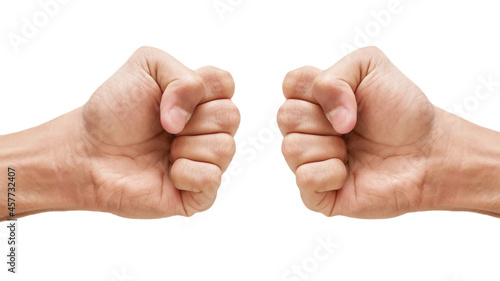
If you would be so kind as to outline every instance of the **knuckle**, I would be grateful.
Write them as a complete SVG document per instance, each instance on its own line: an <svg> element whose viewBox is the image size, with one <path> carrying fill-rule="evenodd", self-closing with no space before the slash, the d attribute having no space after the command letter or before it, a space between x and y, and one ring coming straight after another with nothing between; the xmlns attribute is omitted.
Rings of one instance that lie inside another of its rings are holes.
<svg viewBox="0 0 500 281"><path fill-rule="evenodd" d="M227 113L229 115L227 124L228 122L229 129L233 129L236 130L239 126L241 119L241 117L239 109L234 104L230 104L232 105L228 108Z"/></svg>
<svg viewBox="0 0 500 281"><path fill-rule="evenodd" d="M302 106L305 102L293 100L288 100L279 109L277 118L279 127L283 130L287 131L291 131L298 127L304 118L306 114L307 114Z"/></svg>
<svg viewBox="0 0 500 281"><path fill-rule="evenodd" d="M315 204L311 203L303 198L302 200L305 206L310 210L314 212L320 212L320 214L322 210L319 208L317 204Z"/></svg>
<svg viewBox="0 0 500 281"><path fill-rule="evenodd" d="M227 94L231 94L234 90L235 86L234 80L231 74L227 71L218 68L213 66L206 66L201 69L203 76L208 81L204 81L210 86L212 92L227 92Z"/></svg>
<svg viewBox="0 0 500 281"><path fill-rule="evenodd" d="M314 72L318 70L316 67L309 65L305 65L307 66L304 66L298 69L302 72Z"/></svg>
<svg viewBox="0 0 500 281"><path fill-rule="evenodd" d="M233 157L236 151L236 147L234 139L229 135L227 134L221 134L217 136L217 147L216 152L220 158L226 159L231 158Z"/></svg>
<svg viewBox="0 0 500 281"><path fill-rule="evenodd" d="M229 72L224 70L220 70L221 72L221 80L220 80L223 86L227 89L228 89L229 94L234 94L235 88L235 84L234 80L232 76Z"/></svg>
<svg viewBox="0 0 500 281"><path fill-rule="evenodd" d="M211 200L205 200L201 203L199 203L196 211L197 213L206 211L212 207L215 201L214 199L209 199Z"/></svg>
<svg viewBox="0 0 500 281"><path fill-rule="evenodd" d="M335 177L335 183L337 183L337 185L333 188L337 189L342 187L345 183L345 181L347 177L347 168L344 163L339 160L340 159L335 159L336 167L334 171Z"/></svg>
<svg viewBox="0 0 500 281"><path fill-rule="evenodd" d="M288 72L284 78L282 87L284 92L286 96L291 95L295 93L304 91L309 85L309 74L314 73L314 67L310 66L305 66L298 69Z"/></svg>
<svg viewBox="0 0 500 281"><path fill-rule="evenodd" d="M203 71L212 75L216 74L219 70L220 69L211 65L208 65L201 68L202 71L203 69Z"/></svg>
<svg viewBox="0 0 500 281"><path fill-rule="evenodd" d="M386 63L389 61L387 57L384 52L377 47L373 46L369 46L357 50L353 52L352 56L355 58L364 60L366 62L371 62L375 65L378 65L382 63Z"/></svg>
<svg viewBox="0 0 500 281"><path fill-rule="evenodd" d="M187 217L190 217L198 213L203 212L207 210L213 205L215 201L215 197L207 196L201 193L198 193L194 194L190 194L191 197L190 200L185 200L185 202L183 202L184 206L185 214L183 214Z"/></svg>
<svg viewBox="0 0 500 281"><path fill-rule="evenodd" d="M279 107L277 114L277 121L278 125L280 128L284 126L287 122L287 118L286 114L287 114L285 106L286 102L284 104Z"/></svg>
<svg viewBox="0 0 500 281"><path fill-rule="evenodd" d="M303 165L299 166L296 172L296 181L299 188L306 190L316 190L317 182L317 177L313 177L310 173L307 163Z"/></svg>
<svg viewBox="0 0 500 281"><path fill-rule="evenodd" d="M347 177L347 171L346 167L342 161L338 159L333 159L333 161L331 169L329 173L327 173L323 183L324 188L326 189L322 191L332 190L336 190L340 188L344 185L346 177Z"/></svg>
<svg viewBox="0 0 500 281"><path fill-rule="evenodd" d="M208 65L201 68L200 68L198 72L203 73L203 76L207 77L210 79L218 79L224 75L226 71L211 65Z"/></svg>
<svg viewBox="0 0 500 281"><path fill-rule="evenodd" d="M200 174L199 185L204 191L211 192L217 190L220 185L221 181L221 172L219 168L217 166L213 165L209 165L205 168L204 168Z"/></svg>
<svg viewBox="0 0 500 281"><path fill-rule="evenodd" d="M148 46L141 46L133 53L132 57L138 60L141 60L145 58L151 57L160 52L164 52L156 48Z"/></svg>
<svg viewBox="0 0 500 281"><path fill-rule="evenodd" d="M313 82L313 91L316 92L327 92L332 91L340 86L339 84L343 81L342 80L336 79L334 78L336 77L328 76L325 74L321 74L317 76L317 77Z"/></svg>
<svg viewBox="0 0 500 281"><path fill-rule="evenodd" d="M191 75L183 77L178 80L177 81L179 87L188 92L199 92L204 90L205 88L205 84L202 78L197 74L193 72Z"/></svg>
<svg viewBox="0 0 500 281"><path fill-rule="evenodd" d="M366 46L368 47L364 47L357 50L356 52L367 55L371 57L380 57L384 56L385 58L385 55L382 50L375 46Z"/></svg>
<svg viewBox="0 0 500 281"><path fill-rule="evenodd" d="M144 56L144 55L149 53L153 50L155 49L155 48L147 46L142 46L138 48L134 53L134 55L140 56Z"/></svg>
<svg viewBox="0 0 500 281"><path fill-rule="evenodd" d="M285 102L280 108L278 112L277 118L279 127L282 128L287 128L291 126L295 121L295 118L293 118L294 113L291 105L289 102Z"/></svg>
<svg viewBox="0 0 500 281"><path fill-rule="evenodd" d="M296 158L301 154L302 150L302 146L296 134L289 134L283 139L282 146L282 152L286 159L287 158Z"/></svg>
<svg viewBox="0 0 500 281"><path fill-rule="evenodd" d="M234 80L232 76L228 71L217 68L216 67L210 66L212 72L214 76L217 80L221 82L221 84L227 87L231 87L234 88Z"/></svg>
<svg viewBox="0 0 500 281"><path fill-rule="evenodd" d="M215 197L216 195L212 196L204 196L204 198L202 199L198 199L199 202L197 204L197 212L202 212L206 211L212 207L215 202Z"/></svg>
<svg viewBox="0 0 500 281"><path fill-rule="evenodd" d="M296 173L297 185L301 188L307 190L319 192L324 192L332 190L337 190L344 185L347 175L347 168L340 159L332 159L333 162L329 163L324 163L320 166L311 166L312 164L306 164L299 166Z"/></svg>
<svg viewBox="0 0 500 281"><path fill-rule="evenodd" d="M216 117L216 121L219 127L223 130L228 132L232 132L237 129L240 123L240 114L239 109L235 106L233 102L229 100L222 100L217 102L217 106L215 110Z"/></svg>
<svg viewBox="0 0 500 281"><path fill-rule="evenodd" d="M283 85L282 86L284 91L289 91L294 88L296 83L297 83L297 70L292 70L285 75L285 77L283 81Z"/></svg>

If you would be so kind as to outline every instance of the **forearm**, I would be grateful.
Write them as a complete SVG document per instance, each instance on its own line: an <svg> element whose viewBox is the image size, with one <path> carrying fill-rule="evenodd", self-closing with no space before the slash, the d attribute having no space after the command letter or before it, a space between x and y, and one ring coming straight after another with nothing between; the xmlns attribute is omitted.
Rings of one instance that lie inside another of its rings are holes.
<svg viewBox="0 0 500 281"><path fill-rule="evenodd" d="M440 112L442 132L435 142L436 150L433 168L429 177L430 181L427 188L435 190L425 198L428 209L455 210L461 210L477 212L500 217L500 133L481 127L444 112Z"/></svg>
<svg viewBox="0 0 500 281"><path fill-rule="evenodd" d="M16 217L52 210L66 210L81 209L87 204L89 191L91 185L89 169L85 157L85 148L81 141L81 122L79 121L80 109L78 109L37 127L20 132L0 137L0 181L2 193L0 197L0 220L10 219L7 205L8 183L8 167L16 170L15 187L15 212Z"/></svg>

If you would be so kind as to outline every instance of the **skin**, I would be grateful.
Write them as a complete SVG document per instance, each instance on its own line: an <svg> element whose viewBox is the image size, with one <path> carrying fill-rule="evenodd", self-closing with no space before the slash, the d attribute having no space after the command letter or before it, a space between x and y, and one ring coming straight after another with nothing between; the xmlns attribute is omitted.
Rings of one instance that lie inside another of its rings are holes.
<svg viewBox="0 0 500 281"><path fill-rule="evenodd" d="M239 112L230 99L234 92L234 83L229 73L213 67L190 70L165 52L151 48L141 48L107 81L92 96L84 106L42 125L21 132L0 137L0 166L4 172L10 167L16 170L15 180L8 179L6 172L0 174L2 187L15 182L16 216L11 217L7 208L7 200L0 200L0 220L47 211L84 210L107 212L130 218L157 218L176 215L189 216L209 208L214 202L222 173L228 166L235 151L233 137L239 124ZM284 137L283 153L296 178L305 206L329 216L340 215L362 218L387 218L410 212L432 210L463 210L500 216L500 134L470 123L433 106L418 87L407 78L376 48L365 48L351 53L329 69L322 71L313 67L305 67L291 72L286 76L283 86L287 100L279 111L278 121Z"/></svg>
<svg viewBox="0 0 500 281"><path fill-rule="evenodd" d="M240 116L237 108L230 100L234 92L234 83L230 73L213 67L204 67L195 71L189 69L168 54L158 49L143 47L136 51L126 63L96 91L84 106L40 126L21 132L0 137L0 165L5 172L9 166L17 170L16 217L45 211L84 210L107 212L130 218L158 218L176 215L189 216L207 209L214 203L222 174L228 166L235 152L234 136L239 124ZM4 221L9 217L5 200L0 201L0 215ZM7 173L2 173L0 182L8 184Z"/></svg>
<svg viewBox="0 0 500 281"><path fill-rule="evenodd" d="M464 210L500 216L500 134L465 121L432 105L421 90L397 69L381 51L373 47L368 47L349 54L330 68L324 71L308 66L292 71L284 78L283 91L287 100L279 110L278 122L284 137L282 151L289 166L294 173L304 204L310 209L330 216L341 215L359 218L388 218L411 212L433 210Z"/></svg>

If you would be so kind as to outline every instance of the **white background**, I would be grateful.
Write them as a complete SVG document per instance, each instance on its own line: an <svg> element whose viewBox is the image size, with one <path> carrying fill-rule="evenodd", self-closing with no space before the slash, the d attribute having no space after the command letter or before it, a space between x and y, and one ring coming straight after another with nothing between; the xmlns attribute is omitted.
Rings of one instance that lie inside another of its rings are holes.
<svg viewBox="0 0 500 281"><path fill-rule="evenodd" d="M231 1L232 9L219 16L211 1L70 1L62 6L34 36L16 50L9 40L9 34L21 34L24 17L33 22L33 16L43 11L36 0L12 1L0 0L0 134L8 134L43 123L84 104L96 88L110 76L139 46L148 45L165 50L193 69L212 64L230 71L237 85L234 101L241 111L242 121L236 138L240 151L233 160L239 167L233 175L225 174L225 182L212 209L188 219L177 217L155 220L130 220L108 214L84 212L47 213L24 218L19 223L19 275L7 274L5 222L0 227L0 280L101 280L105 281L190 280L307 280L287 273L294 265L301 266L305 263L309 280L428 280L433 281L500 280L500 220L479 214L443 212L414 213L387 220L360 220L341 217L327 218L307 210L301 202L293 175L288 169L280 151L282 136L274 131L276 110L284 100L281 91L282 80L288 71L306 64L326 68L345 55L340 46L344 43L353 45L360 31L368 28L371 35L358 45L372 44L380 47L403 72L422 88L434 104L447 109L468 100L471 104L467 120L500 131L500 88L487 99L474 103L474 90L480 83L478 78L491 76L500 81L499 5L497 1L423 1L401 0L399 9L384 26L374 23L374 14L386 9L390 0L340 1L315 0ZM316 262L311 258L321 239L334 241L339 247L324 261ZM258 138L258 149L247 144L253 138Z"/></svg>

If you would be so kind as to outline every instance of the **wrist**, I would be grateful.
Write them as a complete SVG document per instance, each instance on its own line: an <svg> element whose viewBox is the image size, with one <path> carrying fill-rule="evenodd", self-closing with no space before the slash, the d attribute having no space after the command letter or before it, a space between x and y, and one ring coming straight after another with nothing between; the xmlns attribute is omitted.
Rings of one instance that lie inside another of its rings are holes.
<svg viewBox="0 0 500 281"><path fill-rule="evenodd" d="M423 207L427 210L439 210L472 211L496 216L500 216L500 133L478 126L437 108L436 120L433 131L433 145L432 152L429 157L429 166L424 190Z"/></svg>
<svg viewBox="0 0 500 281"><path fill-rule="evenodd" d="M1 182L5 189L7 185L7 172L8 167L16 169L16 217L47 211L81 210L86 208L92 200L93 189L88 160L85 156L85 147L82 141L82 135L81 109L77 109L42 125L20 132L0 137L0 176ZM0 219L7 219L7 199L2 198L0 204Z"/></svg>

